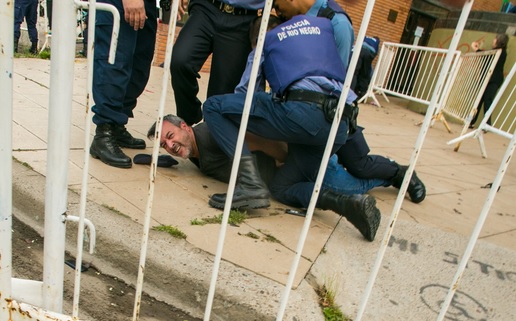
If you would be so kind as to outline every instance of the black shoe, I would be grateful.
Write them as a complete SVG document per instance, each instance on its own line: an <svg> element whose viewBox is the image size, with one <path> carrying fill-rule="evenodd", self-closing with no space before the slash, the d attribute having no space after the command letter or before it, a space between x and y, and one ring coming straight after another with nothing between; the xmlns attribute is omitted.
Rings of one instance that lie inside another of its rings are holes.
<svg viewBox="0 0 516 321"><path fill-rule="evenodd" d="M113 131L116 141L120 147L126 148L137 149L144 149L146 148L146 144L144 140L142 139L134 138L127 130L124 125L114 125L114 129Z"/></svg>
<svg viewBox="0 0 516 321"><path fill-rule="evenodd" d="M14 42L14 53L18 53L18 51L19 39L15 39Z"/></svg>
<svg viewBox="0 0 516 321"><path fill-rule="evenodd" d="M259 208L265 208L270 206L269 197L269 192L267 187L261 178L257 168L254 156L242 156L240 163L238 175L231 207L233 209L241 209L250 208L254 209ZM216 194L212 195L209 201L209 205L215 208L223 209L225 205L227 195L225 194Z"/></svg>
<svg viewBox="0 0 516 321"><path fill-rule="evenodd" d="M99 159L110 166L122 168L132 168L132 163L131 158L124 154L120 148L113 134L113 124L102 124L97 126L96 130L96 134L90 147L90 153L94 158Z"/></svg>
<svg viewBox="0 0 516 321"><path fill-rule="evenodd" d="M407 191L409 195L412 202L415 203L420 203L425 199L426 195L426 190L425 186L421 180L417 176L415 171L414 171L409 183ZM398 171L395 177L391 181L393 186L399 189L402 183L406 172L409 166L403 166L397 165L399 166Z"/></svg>
<svg viewBox="0 0 516 321"><path fill-rule="evenodd" d="M361 194L351 195L339 194L330 190L323 190L320 195L317 204L318 207L326 210L331 210L344 217L357 228L364 237L369 241L373 241L381 221L381 215L379 210L376 206L376 201L374 197L370 195L359 195Z"/></svg>
<svg viewBox="0 0 516 321"><path fill-rule="evenodd" d="M31 54L38 55L37 42L33 42L29 51Z"/></svg>

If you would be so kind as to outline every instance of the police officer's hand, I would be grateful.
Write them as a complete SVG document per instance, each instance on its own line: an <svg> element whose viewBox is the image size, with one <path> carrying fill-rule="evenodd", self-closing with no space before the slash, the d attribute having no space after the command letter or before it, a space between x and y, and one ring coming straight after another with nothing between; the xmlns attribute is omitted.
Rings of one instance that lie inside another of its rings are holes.
<svg viewBox="0 0 516 321"><path fill-rule="evenodd" d="M123 0L124 14L125 21L131 25L135 29L133 30L143 29L146 18L147 20L144 4L144 0Z"/></svg>

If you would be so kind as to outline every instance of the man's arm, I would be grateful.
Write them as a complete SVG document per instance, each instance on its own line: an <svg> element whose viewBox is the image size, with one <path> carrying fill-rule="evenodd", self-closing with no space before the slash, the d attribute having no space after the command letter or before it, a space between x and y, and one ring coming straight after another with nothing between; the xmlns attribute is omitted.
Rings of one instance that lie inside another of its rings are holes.
<svg viewBox="0 0 516 321"><path fill-rule="evenodd" d="M331 22L334 30L334 34L339 54L346 70L348 69L349 62L351 57L352 47L354 43L354 33L353 28L348 18L344 14L336 13Z"/></svg>

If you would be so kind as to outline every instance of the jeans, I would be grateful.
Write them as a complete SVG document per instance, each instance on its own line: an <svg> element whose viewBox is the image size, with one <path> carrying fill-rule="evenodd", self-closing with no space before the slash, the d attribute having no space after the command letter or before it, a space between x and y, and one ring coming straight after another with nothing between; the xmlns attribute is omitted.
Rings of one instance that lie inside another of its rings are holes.
<svg viewBox="0 0 516 321"><path fill-rule="evenodd" d="M363 179L352 176L349 172L344 169L342 165L338 163L338 157L334 154L329 160L322 186L323 188L332 190L337 193L350 195L355 194L363 194L376 187L380 187L381 186L386 187L391 185L390 181L385 179Z"/></svg>

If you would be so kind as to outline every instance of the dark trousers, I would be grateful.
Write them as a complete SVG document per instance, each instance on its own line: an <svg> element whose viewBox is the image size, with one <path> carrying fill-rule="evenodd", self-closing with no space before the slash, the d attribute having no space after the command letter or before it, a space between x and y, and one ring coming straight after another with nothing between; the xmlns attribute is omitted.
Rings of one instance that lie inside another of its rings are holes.
<svg viewBox="0 0 516 321"><path fill-rule="evenodd" d="M349 173L358 178L369 179L381 179L390 180L397 174L398 166L395 162L385 157L378 155L369 155L370 150L363 134L363 127L358 127L356 132L349 136L345 144L336 152L339 161L346 169Z"/></svg>
<svg viewBox="0 0 516 321"><path fill-rule="evenodd" d="M38 0L16 0L15 3L14 37L15 41L19 40L21 34L20 27L22 23L24 18L26 20L29 38L32 43L38 43L38 33L36 28L37 20L37 12Z"/></svg>
<svg viewBox="0 0 516 321"><path fill-rule="evenodd" d="M331 126L326 120L323 113L316 104L296 101L279 102L272 99L271 95L262 92L255 94L250 112L247 130L252 133L270 139L288 142L288 155L283 166L277 170L269 186L272 195L279 201L285 204L298 207L307 207L309 203L314 187L314 183L319 169ZM210 97L205 103L203 109L205 120L213 137L225 153L230 157L234 157L239 128L246 94L229 94ZM348 125L347 121L342 121L336 137L334 151L346 142ZM250 155L250 151L244 143L242 155Z"/></svg>
<svg viewBox="0 0 516 321"><path fill-rule="evenodd" d="M129 117L133 117L133 110L136 105L137 99L143 91L149 79L151 63L153 58L157 27L157 13L155 1L144 0L147 17L144 28L136 31L124 20L124 12L121 1L109 0L104 2L115 5L120 13L121 20L115 62L109 65L108 60L112 29L112 15L105 11L97 11L96 22L93 81L93 97L95 104L92 108L94 113L93 122L97 125L105 123L113 123L121 125L127 124Z"/></svg>
<svg viewBox="0 0 516 321"><path fill-rule="evenodd" d="M187 124L192 125L202 120L201 101L196 97L199 91L198 78L200 78L199 72L210 54L213 54L211 64L210 76L207 93L207 97L220 94L232 93L239 82L245 68L248 54L251 50L249 35L249 27L255 16L251 15L234 15L222 12L218 9L208 0L191 0L189 7L189 18L177 37L173 50L170 69L172 86L174 90L175 99L177 111L177 115L183 118Z"/></svg>
<svg viewBox="0 0 516 321"><path fill-rule="evenodd" d="M501 85L500 83L493 83L489 82L487 85L485 90L480 101L475 114L470 123L473 126L476 122L481 108L483 108L484 114L485 115L491 106L498 90ZM491 125L491 118L489 118L487 122L487 124Z"/></svg>

